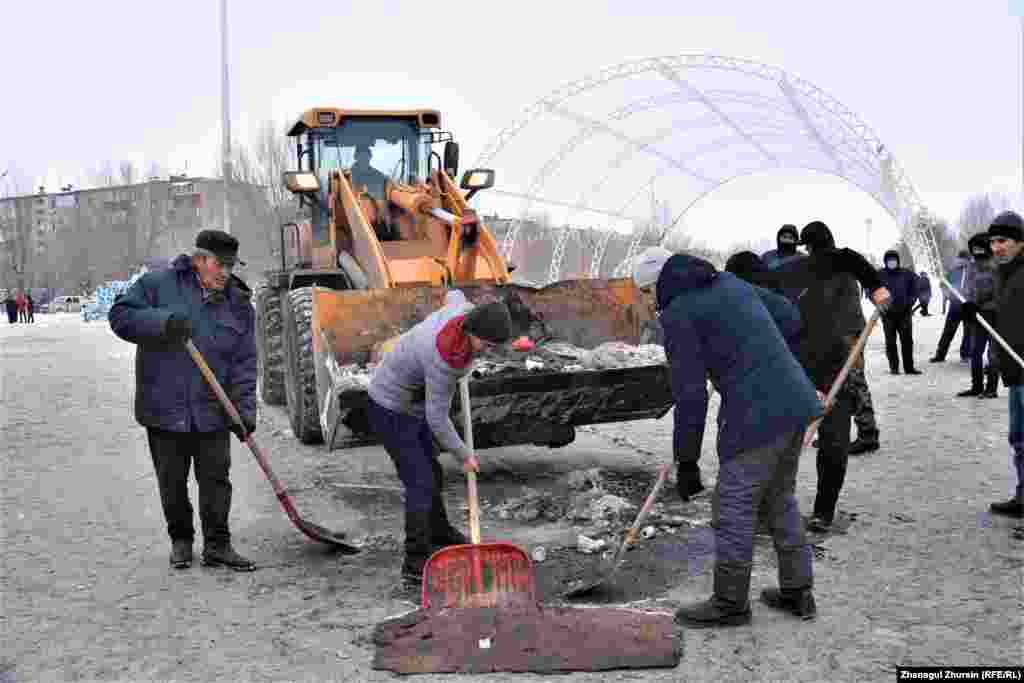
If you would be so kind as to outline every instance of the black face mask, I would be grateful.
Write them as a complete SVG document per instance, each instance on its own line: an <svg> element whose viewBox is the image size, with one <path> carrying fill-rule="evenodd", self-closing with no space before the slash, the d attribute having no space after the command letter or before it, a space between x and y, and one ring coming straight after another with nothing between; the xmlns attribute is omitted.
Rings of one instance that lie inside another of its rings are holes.
<svg viewBox="0 0 1024 683"><path fill-rule="evenodd" d="M976 251L972 252L973 258L978 261L982 261L987 260L992 256L984 251Z"/></svg>
<svg viewBox="0 0 1024 683"><path fill-rule="evenodd" d="M778 242L778 250L779 254L787 256L795 254L797 250L797 245L794 243Z"/></svg>

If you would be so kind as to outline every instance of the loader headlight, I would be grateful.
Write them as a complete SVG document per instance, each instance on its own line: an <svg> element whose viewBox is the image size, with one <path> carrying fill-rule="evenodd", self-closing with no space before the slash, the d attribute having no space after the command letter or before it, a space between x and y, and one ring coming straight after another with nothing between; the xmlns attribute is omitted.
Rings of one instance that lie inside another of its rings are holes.
<svg viewBox="0 0 1024 683"><path fill-rule="evenodd" d="M475 191L492 187L494 185L495 173L493 169L470 169L465 172L460 185L462 189Z"/></svg>
<svg viewBox="0 0 1024 683"><path fill-rule="evenodd" d="M294 193L314 193L319 191L320 187L319 179L316 174L308 172L285 172L283 175L284 182L288 190Z"/></svg>

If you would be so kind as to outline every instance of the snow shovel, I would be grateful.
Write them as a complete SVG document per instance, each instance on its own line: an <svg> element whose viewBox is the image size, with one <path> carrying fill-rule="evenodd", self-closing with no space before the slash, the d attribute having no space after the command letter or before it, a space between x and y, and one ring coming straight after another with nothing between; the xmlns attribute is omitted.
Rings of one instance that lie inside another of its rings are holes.
<svg viewBox="0 0 1024 683"><path fill-rule="evenodd" d="M811 444L825 415L831 410L836 396L843 385L858 356L863 350L869 337L879 320L881 315L880 310L876 309L856 342L839 374L832 385L824 403L825 412L822 416L812 421L805 433L803 444L805 448Z"/></svg>
<svg viewBox="0 0 1024 683"><path fill-rule="evenodd" d="M303 519L299 514L288 492L274 474L267 458L259 447L251 433L247 433L244 440L271 484L273 490L292 523L309 538L332 546L347 554L354 554L360 552L359 548L344 541L345 533L333 532L321 526ZM187 350L233 422L245 431L244 425L239 414L203 357L190 339L185 342Z"/></svg>
<svg viewBox="0 0 1024 683"><path fill-rule="evenodd" d="M664 465L660 470L658 476L652 489L640 510L632 526L626 534L615 555L611 562L610 568L601 576L595 580L577 583L564 593L563 597L570 600L590 596L596 593L603 593L613 587L615 577L623 563L627 549L635 542L640 533L642 525L665 483L672 465Z"/></svg>
<svg viewBox="0 0 1024 683"><path fill-rule="evenodd" d="M480 536L480 511L475 471L466 472L467 480L471 544L449 546L434 553L424 568L421 591L421 608L479 608L512 606L516 605L531 606L536 603L534 578L531 560L524 550L510 543L498 542L482 544ZM469 391L469 375L459 381L465 441L470 451L474 452L471 410Z"/></svg>

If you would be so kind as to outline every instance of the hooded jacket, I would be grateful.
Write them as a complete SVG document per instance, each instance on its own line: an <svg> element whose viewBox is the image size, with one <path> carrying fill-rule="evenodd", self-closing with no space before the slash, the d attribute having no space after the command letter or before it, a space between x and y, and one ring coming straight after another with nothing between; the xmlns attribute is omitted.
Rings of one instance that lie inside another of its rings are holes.
<svg viewBox="0 0 1024 683"><path fill-rule="evenodd" d="M979 308L987 313L994 313L996 306L997 267L992 255L991 249L988 243L987 235L983 233L971 237L967 245L973 258L965 267L964 287L961 293L966 299L976 304ZM977 255L978 250L983 253Z"/></svg>
<svg viewBox="0 0 1024 683"><path fill-rule="evenodd" d="M931 300L932 294L932 288L930 278L926 272L922 272L918 277L916 285L916 290L918 298L923 304L927 304Z"/></svg>
<svg viewBox="0 0 1024 683"><path fill-rule="evenodd" d="M779 229L776 238L777 248L764 253L761 258L764 268L771 270L776 270L789 263L798 262L808 256L799 252L797 246L799 239L795 226L786 225ZM789 287L776 290L791 301L795 302L804 289L800 287ZM795 243L791 245L784 245L781 240L782 235L786 233L792 234L797 238Z"/></svg>
<svg viewBox="0 0 1024 683"><path fill-rule="evenodd" d="M892 318L899 318L907 315L917 300L917 276L913 271L900 267L898 251L893 250L885 251L884 261L895 258L898 266L894 269L886 267L879 269L878 274L883 284L890 292L892 296L892 301L886 316Z"/></svg>
<svg viewBox="0 0 1024 683"><path fill-rule="evenodd" d="M998 280L998 287L996 296L995 329L1018 355L1024 356L1024 252L1008 263L997 266ZM1003 348L1001 344L993 343L998 352L998 366L1006 386L1018 386L1024 383L1024 371L1020 366Z"/></svg>
<svg viewBox="0 0 1024 683"><path fill-rule="evenodd" d="M186 316L192 324L192 341L203 356L242 417L254 423L256 418L257 353L255 339L255 316L249 286L232 274L222 296L203 299L202 290L187 253L175 258L171 269L146 273L114 302L109 315L110 326L118 337L137 345L135 363L135 417L141 425L174 432L209 432L225 430L232 424L217 398L202 376L183 344L169 344L164 334L167 319L175 312Z"/></svg>
<svg viewBox="0 0 1024 683"><path fill-rule="evenodd" d="M778 325L752 286L730 273L719 273L709 262L684 254L677 254L667 261L659 276L656 295L659 320L664 331L666 352L670 363L672 388L677 407L673 440L676 457L681 463L696 462L700 454L708 401L706 381L709 377L721 395L718 448L720 459L761 446L784 434L805 428L823 409L808 378L791 353L779 327L791 330L800 322L792 306L782 301L789 321Z"/></svg>

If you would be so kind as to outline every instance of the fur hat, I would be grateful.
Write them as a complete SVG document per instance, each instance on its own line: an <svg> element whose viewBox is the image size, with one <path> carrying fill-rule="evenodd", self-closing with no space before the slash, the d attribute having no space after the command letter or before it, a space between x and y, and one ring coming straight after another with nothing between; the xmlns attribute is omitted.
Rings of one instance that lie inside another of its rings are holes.
<svg viewBox="0 0 1024 683"><path fill-rule="evenodd" d="M195 245L196 247L212 253L225 265L232 266L237 263L244 266L246 262L238 260L239 241L230 234L219 230L203 230L197 235Z"/></svg>

